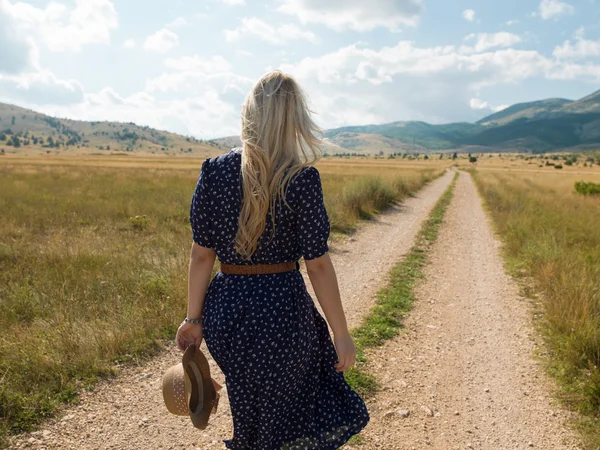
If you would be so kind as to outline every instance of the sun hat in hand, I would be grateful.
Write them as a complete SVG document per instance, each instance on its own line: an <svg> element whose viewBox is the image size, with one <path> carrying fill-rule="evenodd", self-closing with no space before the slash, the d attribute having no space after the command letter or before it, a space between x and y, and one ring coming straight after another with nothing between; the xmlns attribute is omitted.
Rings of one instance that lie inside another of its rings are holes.
<svg viewBox="0 0 600 450"><path fill-rule="evenodd" d="M188 415L196 428L205 429L208 423L209 416L217 411L218 402L222 386L211 378L209 364L203 352L194 345L190 345L185 351L182 358L182 362L169 368L163 376L162 389L165 404L169 412L176 415L184 416Z"/></svg>

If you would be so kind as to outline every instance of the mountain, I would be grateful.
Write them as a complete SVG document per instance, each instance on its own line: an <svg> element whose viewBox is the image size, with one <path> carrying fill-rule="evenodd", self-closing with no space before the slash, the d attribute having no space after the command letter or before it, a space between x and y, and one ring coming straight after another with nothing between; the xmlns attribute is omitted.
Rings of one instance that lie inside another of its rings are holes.
<svg viewBox="0 0 600 450"><path fill-rule="evenodd" d="M406 122L396 122L378 125L352 126L327 130L326 139L344 148L362 151L384 151L394 148L405 151L442 150L476 147L475 151L526 151L535 153L567 149L574 150L598 149L600 145L600 90L577 101L558 98L516 104L482 119L475 123L456 123L436 125L416 121Z"/></svg>
<svg viewBox="0 0 600 450"><path fill-rule="evenodd" d="M47 152L74 153L123 152L134 152L168 154L211 154L227 148L216 143L197 139L130 123L99 121L82 121L56 118L14 105L0 103L0 148L9 151L37 150Z"/></svg>
<svg viewBox="0 0 600 450"><path fill-rule="evenodd" d="M488 116L478 121L477 123L483 125L502 125L521 118L533 118L539 113L549 112L560 108L566 104L571 103L571 100L557 98L531 102L516 104L498 112Z"/></svg>
<svg viewBox="0 0 600 450"><path fill-rule="evenodd" d="M240 147L242 144L240 137L241 136L230 136L221 138L215 139L214 139L210 142L212 142L224 147L231 148Z"/></svg>
<svg viewBox="0 0 600 450"><path fill-rule="evenodd" d="M537 153L564 150L584 151L600 149L600 90L578 100L556 98L516 104L473 123L431 124L419 121L401 121L384 124L341 127L325 131L322 149L327 153L397 153L460 149L471 151L521 151ZM239 137L233 136L205 141L130 123L108 122L89 122L55 118L16 106L0 103L0 151L38 150L47 152L96 153L103 151L146 152L164 154L211 154L241 145Z"/></svg>
<svg viewBox="0 0 600 450"><path fill-rule="evenodd" d="M363 140L379 141L375 147L382 148L382 141L398 150L410 148L414 150L454 148L456 140L477 134L483 127L477 124L463 123L458 123L439 125L433 125L423 122L412 121L414 122L395 122L387 124L345 127L326 131L325 137L335 143L347 148L375 148L362 143ZM352 147L343 144L347 133L352 133L353 141ZM377 140L373 139L373 135L380 135ZM388 138L387 142L382 138Z"/></svg>

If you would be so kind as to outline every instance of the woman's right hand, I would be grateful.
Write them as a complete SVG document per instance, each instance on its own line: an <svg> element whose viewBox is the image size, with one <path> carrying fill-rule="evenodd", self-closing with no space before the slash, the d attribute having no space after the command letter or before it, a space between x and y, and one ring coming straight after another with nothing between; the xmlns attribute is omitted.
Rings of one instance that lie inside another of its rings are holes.
<svg viewBox="0 0 600 450"><path fill-rule="evenodd" d="M356 352L355 347L351 336L350 336L349 332L346 332L341 335L334 335L334 343L338 357L338 362L334 366L338 372L342 372L346 370L350 367L355 364Z"/></svg>
<svg viewBox="0 0 600 450"><path fill-rule="evenodd" d="M189 345L195 345L197 349L199 349L203 338L203 329L201 324L195 323L188 323L182 322L177 331L175 340L180 351L185 351Z"/></svg>

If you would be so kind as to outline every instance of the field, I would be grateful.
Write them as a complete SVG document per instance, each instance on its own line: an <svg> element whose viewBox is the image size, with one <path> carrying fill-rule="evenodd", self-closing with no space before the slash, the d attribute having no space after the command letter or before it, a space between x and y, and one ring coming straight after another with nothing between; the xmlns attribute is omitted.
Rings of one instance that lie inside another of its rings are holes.
<svg viewBox="0 0 600 450"><path fill-rule="evenodd" d="M0 413L4 433L28 430L41 419L52 414L61 403L76 401L78 389L92 386L98 378L114 373L119 364L139 361L157 352L159 339L172 339L185 311L187 291L187 267L191 236L188 220L189 204L203 159L112 157L22 157L4 156L0 161L0 208L3 212L0 227ZM319 163L327 206L334 234L351 232L360 220L413 193L449 165L449 161L417 161L332 159Z"/></svg>
<svg viewBox="0 0 600 450"><path fill-rule="evenodd" d="M504 251L513 275L523 278L524 284L530 295L538 298L540 306L539 323L546 337L550 354L547 360L551 372L560 382L561 396L570 407L584 413L580 424L591 448L598 448L600 432L597 420L600 415L600 259L600 198L596 196L584 196L575 192L574 186L577 181L600 183L600 172L597 165L584 167L568 167L567 172L544 168L537 172L527 172L523 164L518 165L517 171L508 172L499 165L491 165L477 169L475 177L478 187L488 206L497 230L505 242Z"/></svg>

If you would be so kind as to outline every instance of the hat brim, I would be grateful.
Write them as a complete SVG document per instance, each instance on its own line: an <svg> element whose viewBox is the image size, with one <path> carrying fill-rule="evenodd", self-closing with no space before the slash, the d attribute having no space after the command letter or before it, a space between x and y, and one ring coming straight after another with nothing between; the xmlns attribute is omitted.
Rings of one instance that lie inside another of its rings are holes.
<svg viewBox="0 0 600 450"><path fill-rule="evenodd" d="M202 429L206 428L211 412L216 411L219 395L216 391L214 381L210 375L210 367L208 361L202 351L197 349L195 345L191 345L185 350L182 361L183 368L190 381L191 387L189 395L189 414L193 424L197 428ZM217 382L218 389L221 389Z"/></svg>

